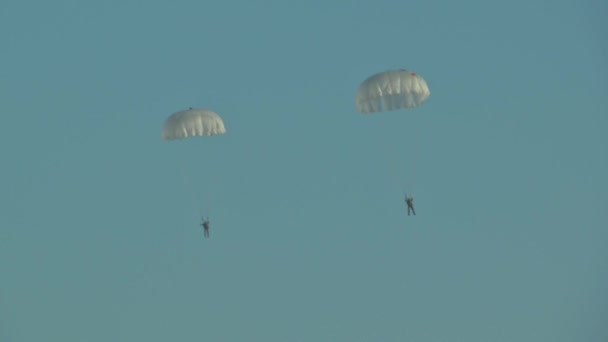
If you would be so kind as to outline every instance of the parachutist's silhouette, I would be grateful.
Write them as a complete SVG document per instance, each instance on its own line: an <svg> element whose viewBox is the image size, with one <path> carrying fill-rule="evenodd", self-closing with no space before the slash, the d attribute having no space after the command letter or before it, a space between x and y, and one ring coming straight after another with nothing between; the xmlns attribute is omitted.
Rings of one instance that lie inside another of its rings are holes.
<svg viewBox="0 0 608 342"><path fill-rule="evenodd" d="M209 233L210 223L208 217L201 225L204 229L204 234L205 238L207 238L211 235Z"/></svg>
<svg viewBox="0 0 608 342"><path fill-rule="evenodd" d="M408 216L411 214L409 213L413 213L413 215L417 215L416 214L414 209L413 198L410 194L409 198L406 193L405 195L405 201L407 205L408 212Z"/></svg>

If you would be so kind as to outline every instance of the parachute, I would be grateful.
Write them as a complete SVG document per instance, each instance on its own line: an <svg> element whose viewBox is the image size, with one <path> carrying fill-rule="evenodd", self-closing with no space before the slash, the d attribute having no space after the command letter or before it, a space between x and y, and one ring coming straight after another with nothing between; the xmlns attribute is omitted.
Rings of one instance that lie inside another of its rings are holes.
<svg viewBox="0 0 608 342"><path fill-rule="evenodd" d="M411 108L419 106L430 96L430 91L424 79L415 73L402 69L400 70L391 70L379 73L372 76L365 80L359 87L357 92L356 103L357 111L364 113L368 113L395 110L403 108Z"/></svg>
<svg viewBox="0 0 608 342"><path fill-rule="evenodd" d="M199 136L208 136L225 134L226 130L222 118L213 111L205 109L195 109L191 108L177 112L171 115L166 121L162 130L162 140L171 140L182 139Z"/></svg>
<svg viewBox="0 0 608 342"><path fill-rule="evenodd" d="M185 146L174 146L168 150L175 151L167 158L175 158L173 172L175 177L180 179L185 192L189 194L192 205L191 209L198 210L200 216L212 214L223 183L221 173L222 161L215 159L213 163L208 163L197 158L184 158L184 153L188 153L188 149L181 149ZM163 124L161 136L163 141L168 141L198 137L205 137L223 135L226 131L223 120L218 114L208 109L189 108L185 110L178 111L170 115ZM191 148L209 150L209 155L216 155L221 153L220 144L213 146L200 146L194 143ZM204 171L209 177L200 177L203 169L204 164Z"/></svg>

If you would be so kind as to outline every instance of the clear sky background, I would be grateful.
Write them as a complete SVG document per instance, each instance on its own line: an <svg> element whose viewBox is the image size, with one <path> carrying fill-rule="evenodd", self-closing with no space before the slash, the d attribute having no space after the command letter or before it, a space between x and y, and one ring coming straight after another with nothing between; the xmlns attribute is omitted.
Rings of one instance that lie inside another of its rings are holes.
<svg viewBox="0 0 608 342"><path fill-rule="evenodd" d="M599 0L426 1L262 1L0 0L0 119L0 342L49 341L377 341L466 342L608 341L608 200L608 110L607 2ZM420 108L366 116L355 111L356 87L372 73L403 67L424 76L433 94ZM224 118L228 135L174 142L160 141L161 127L169 114L190 107L211 108ZM407 216L402 191L413 193L418 216ZM204 240L199 215L211 217L211 239Z"/></svg>

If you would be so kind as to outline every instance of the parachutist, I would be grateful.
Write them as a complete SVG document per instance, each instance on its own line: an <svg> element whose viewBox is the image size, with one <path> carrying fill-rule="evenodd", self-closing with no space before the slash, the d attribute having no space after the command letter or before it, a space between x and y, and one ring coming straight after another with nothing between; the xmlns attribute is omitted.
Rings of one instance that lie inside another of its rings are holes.
<svg viewBox="0 0 608 342"><path fill-rule="evenodd" d="M205 238L207 238L211 235L209 233L210 223L208 217L201 225L204 229L204 234Z"/></svg>
<svg viewBox="0 0 608 342"><path fill-rule="evenodd" d="M406 193L405 196L405 201L407 205L408 212L408 216L411 214L409 213L413 213L413 215L416 215L414 208L413 200L414 200L412 196L410 194L409 198Z"/></svg>

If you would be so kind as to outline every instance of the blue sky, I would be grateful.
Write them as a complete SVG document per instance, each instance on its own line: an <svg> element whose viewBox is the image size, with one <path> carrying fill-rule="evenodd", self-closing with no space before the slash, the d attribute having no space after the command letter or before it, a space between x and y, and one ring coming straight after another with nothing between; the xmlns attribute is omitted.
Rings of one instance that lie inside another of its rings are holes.
<svg viewBox="0 0 608 342"><path fill-rule="evenodd" d="M607 222L608 171L606 97L608 72L605 16L608 6L602 1L338 1L29 1L3 0L0 4L2 118L0 204L0 341L496 341L607 341L608 333ZM392 68L409 68L425 78L432 92L429 101L419 108L366 116L355 111L355 89L369 75ZM210 108L224 117L228 135L167 143L160 140L161 125L171 113L190 107ZM417 216L408 218L402 198L404 189L416 196ZM211 239L205 240L199 225L200 213L211 216Z"/></svg>

